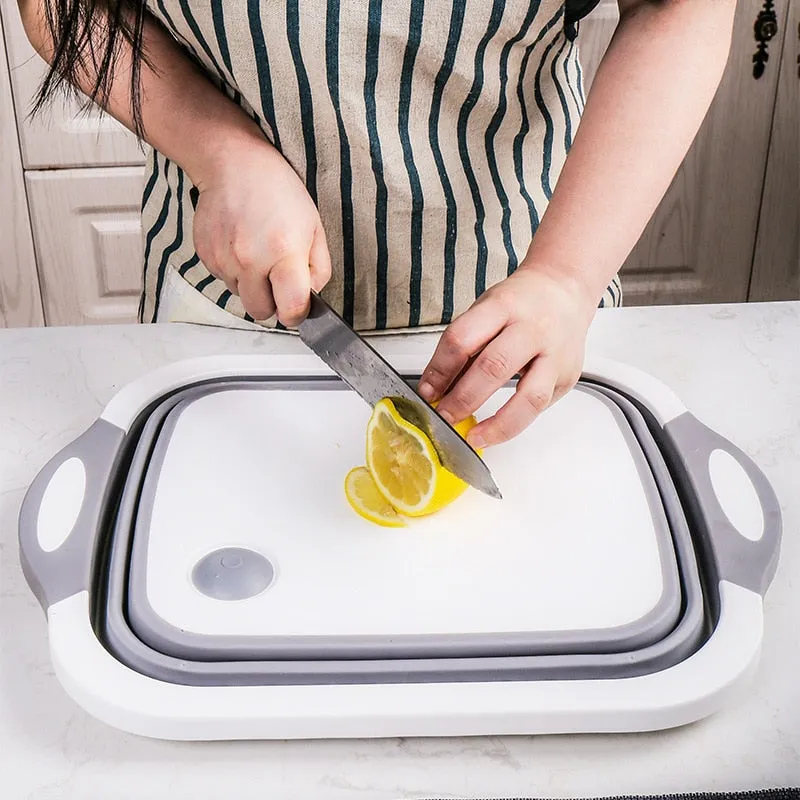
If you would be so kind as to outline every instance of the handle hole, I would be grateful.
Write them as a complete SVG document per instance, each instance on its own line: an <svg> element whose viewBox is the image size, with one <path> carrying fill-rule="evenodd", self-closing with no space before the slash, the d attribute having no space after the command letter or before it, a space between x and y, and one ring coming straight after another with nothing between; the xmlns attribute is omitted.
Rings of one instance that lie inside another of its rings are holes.
<svg viewBox="0 0 800 800"><path fill-rule="evenodd" d="M37 525L37 536L40 548L48 553L57 550L68 538L75 526L83 504L86 488L86 473L84 465L80 459L74 457L66 460L57 468L44 491L38 514Z"/></svg>
<svg viewBox="0 0 800 800"><path fill-rule="evenodd" d="M709 457L709 474L713 488L722 511L732 526L743 536L752 541L759 541L764 533L765 521L760 499L746 471L734 456L722 449L714 449Z"/></svg>

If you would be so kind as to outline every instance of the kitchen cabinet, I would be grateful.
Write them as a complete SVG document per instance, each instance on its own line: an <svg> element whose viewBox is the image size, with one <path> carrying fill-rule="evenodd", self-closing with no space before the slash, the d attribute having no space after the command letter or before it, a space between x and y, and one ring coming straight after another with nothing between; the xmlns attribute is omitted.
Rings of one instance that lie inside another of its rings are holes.
<svg viewBox="0 0 800 800"><path fill-rule="evenodd" d="M103 168L36 171L28 174L26 183L32 211L31 220L37 247L40 280L45 316L49 325L67 325L77 323L119 323L135 320L139 302L143 252L140 219L140 198L144 177L144 167Z"/></svg>
<svg viewBox="0 0 800 800"><path fill-rule="evenodd" d="M798 240L800 137L798 55L798 9L796 0L774 0L778 34L769 42L769 60L760 79L753 77L754 24L764 0L738 0L733 46L725 75L706 120L664 198L622 269L626 305L640 305L800 298L800 244ZM56 103L45 115L30 120L27 111L45 69L24 35L15 0L0 0L4 32L0 54L0 197L9 198L13 213L0 220L0 241L12 241L10 266L6 247L0 277L0 325L57 325L134 321L141 278L141 244L138 221L144 154L133 136L113 120L94 111L79 113L73 101ZM587 90L618 21L617 0L603 0L580 25L579 44Z"/></svg>

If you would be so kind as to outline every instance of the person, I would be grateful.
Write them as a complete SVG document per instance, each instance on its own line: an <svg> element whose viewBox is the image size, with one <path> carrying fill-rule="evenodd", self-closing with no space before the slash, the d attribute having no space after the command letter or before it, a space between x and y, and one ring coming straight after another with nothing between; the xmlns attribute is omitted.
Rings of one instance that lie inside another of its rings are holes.
<svg viewBox="0 0 800 800"><path fill-rule="evenodd" d="M597 308L622 302L618 271L668 187L706 114L722 76L730 46L735 0L619 0L620 22L585 98L579 53L581 22L599 0L285 0L18 0L27 36L50 67L36 99L36 112L59 90L79 89L150 145L142 205L144 256L141 322L184 319L292 329L307 313L311 290L320 291L357 331L444 330L418 389L450 422L468 417L514 375L521 376L511 400L470 432L471 445L488 447L513 438L576 383L582 368L586 335Z"/></svg>

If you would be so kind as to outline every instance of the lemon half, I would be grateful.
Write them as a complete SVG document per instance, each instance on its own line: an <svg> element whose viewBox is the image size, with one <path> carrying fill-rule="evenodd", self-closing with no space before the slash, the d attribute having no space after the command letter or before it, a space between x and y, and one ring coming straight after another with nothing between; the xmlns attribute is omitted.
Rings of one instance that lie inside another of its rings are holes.
<svg viewBox="0 0 800 800"><path fill-rule="evenodd" d="M367 443L366 452L367 468L380 492L392 507L405 516L414 517L435 513L458 498L469 485L444 468L429 438L419 429L401 416L390 399L385 398L375 405L367 427ZM477 420L472 416L453 427L463 438L477 424Z"/></svg>

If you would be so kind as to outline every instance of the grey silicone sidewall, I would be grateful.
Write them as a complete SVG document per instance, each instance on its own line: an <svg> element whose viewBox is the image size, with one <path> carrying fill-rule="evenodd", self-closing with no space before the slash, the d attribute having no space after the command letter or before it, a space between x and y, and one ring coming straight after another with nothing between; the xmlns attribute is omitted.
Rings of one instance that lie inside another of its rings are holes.
<svg viewBox="0 0 800 800"><path fill-rule="evenodd" d="M171 397L168 406L156 410L160 425L146 427L142 438L157 436L156 442L141 441L138 450L147 449L151 456L145 463L137 458L131 466L131 483L142 487L138 499L128 572L126 605L131 628L151 649L189 660L257 660L289 660L369 658L373 659L479 657L554 654L626 652L640 650L664 637L677 623L681 610L681 589L672 536L656 483L642 449L625 416L615 402L604 394L587 387L583 389L609 409L624 436L641 479L653 519L662 575L662 595L652 609L635 621L610 629L505 634L302 637L246 636L210 636L184 631L162 619L150 605L147 589L147 564L152 512L164 458L169 448L172 434L183 412L203 396L242 387L242 381L221 382ZM268 383L250 381L248 389L270 391L273 387ZM128 513L127 500L124 496L120 513Z"/></svg>
<svg viewBox="0 0 800 800"><path fill-rule="evenodd" d="M530 656L526 657L367 660L269 661L189 661L150 649L130 627L123 612L127 598L128 540L132 531L132 505L123 497L110 555L110 572L104 622L105 641L116 656L130 667L159 680L188 685L287 685L331 683L372 683L570 679L589 679L630 677L666 668L696 652L704 634L704 614L703 595L690 532L679 499L672 486L666 466L642 416L628 400L615 396L614 401L627 411L623 414L636 430L636 440L643 440L647 459L655 473L665 477L664 502L669 508L670 530L678 557L684 589L685 611L675 628L659 642L638 651L608 654ZM145 441L134 457L134 465L150 450ZM154 425L159 425L167 413L157 408ZM176 397L167 406L173 409Z"/></svg>
<svg viewBox="0 0 800 800"><path fill-rule="evenodd" d="M25 578L45 612L51 605L91 587L94 550L106 496L125 437L125 432L100 418L78 438L53 457L37 475L26 493L20 511L18 528L21 565ZM61 465L73 457L82 461L86 474L85 495L74 525L59 547L49 552L42 548L39 541L38 520L42 501L53 477Z"/></svg>

